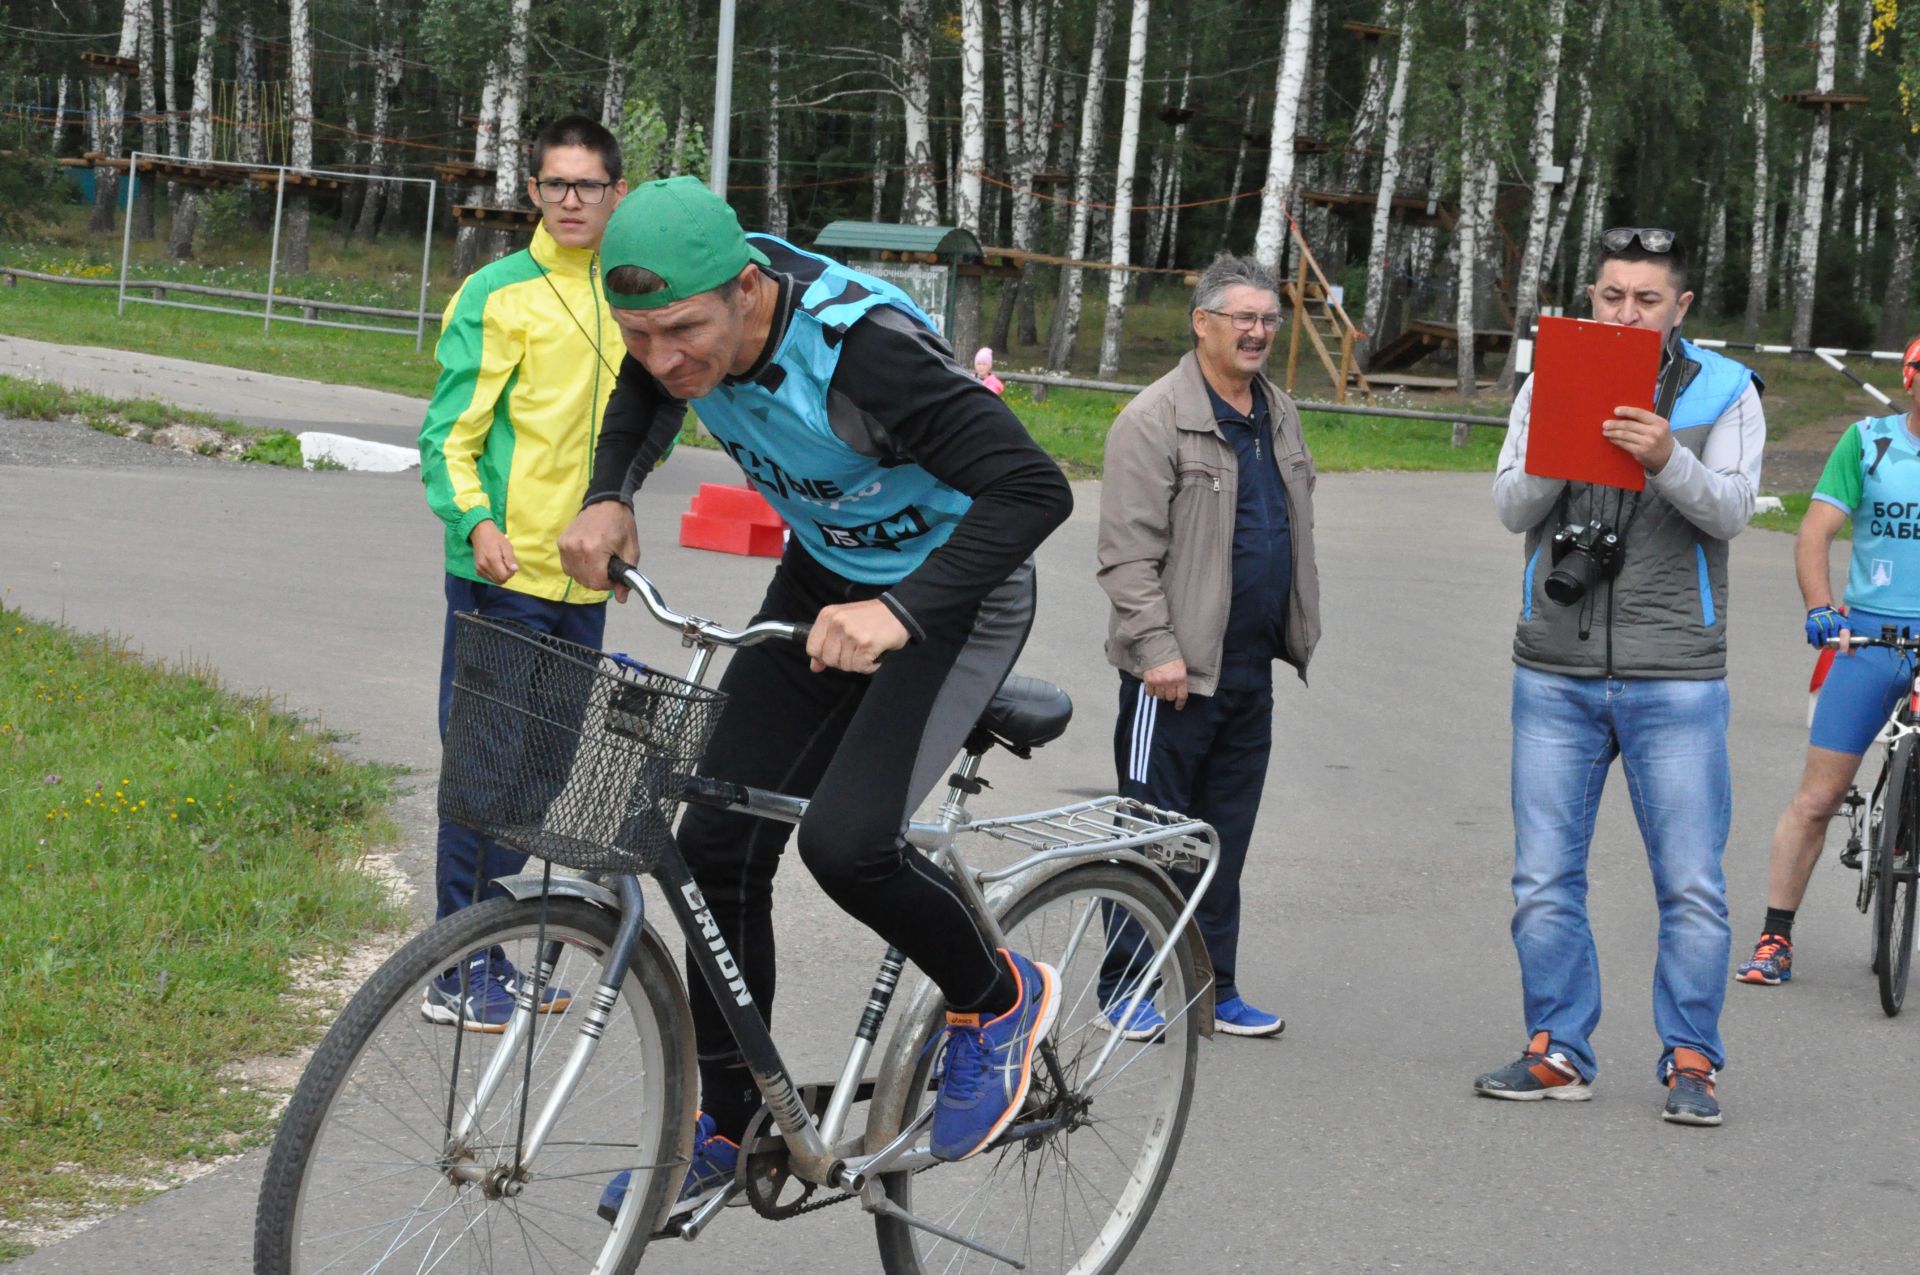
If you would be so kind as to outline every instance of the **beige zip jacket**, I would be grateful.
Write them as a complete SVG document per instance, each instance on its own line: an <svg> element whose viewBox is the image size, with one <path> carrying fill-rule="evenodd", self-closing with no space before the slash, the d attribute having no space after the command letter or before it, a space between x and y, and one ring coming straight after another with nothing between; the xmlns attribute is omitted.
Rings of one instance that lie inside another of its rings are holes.
<svg viewBox="0 0 1920 1275"><path fill-rule="evenodd" d="M1106 652L1111 664L1136 676L1176 658L1186 661L1190 694L1212 695L1217 685L1232 588L1232 547L1236 514L1238 472L1235 451L1217 425L1196 355L1189 351L1174 369L1139 394L1116 418L1106 441L1098 542L1099 582L1112 603ZM1313 546L1312 493L1316 477L1295 404L1263 375L1255 383L1268 400L1280 473L1288 505L1293 571L1286 626L1286 658L1303 678L1320 633L1319 591Z"/></svg>

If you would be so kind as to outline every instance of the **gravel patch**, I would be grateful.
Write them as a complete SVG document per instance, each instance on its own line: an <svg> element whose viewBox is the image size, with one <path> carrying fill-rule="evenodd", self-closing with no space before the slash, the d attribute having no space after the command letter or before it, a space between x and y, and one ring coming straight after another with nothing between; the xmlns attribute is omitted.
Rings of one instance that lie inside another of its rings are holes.
<svg viewBox="0 0 1920 1275"><path fill-rule="evenodd" d="M0 418L0 465L45 468L78 467L124 469L167 467L216 467L232 463L106 434L91 428L78 419L18 420Z"/></svg>

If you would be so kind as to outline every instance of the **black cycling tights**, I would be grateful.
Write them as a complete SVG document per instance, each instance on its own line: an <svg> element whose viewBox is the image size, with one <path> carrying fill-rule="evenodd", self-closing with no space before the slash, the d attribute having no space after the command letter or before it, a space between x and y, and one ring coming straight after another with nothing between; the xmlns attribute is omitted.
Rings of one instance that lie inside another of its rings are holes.
<svg viewBox="0 0 1920 1275"><path fill-rule="evenodd" d="M934 784L944 779L965 736L1013 664L1031 623L1035 585L1030 562L980 604L970 636L943 640L936 636L892 654L874 676L812 672L803 649L780 641L736 652L719 685L729 698L700 771L705 775L812 799L797 838L801 858L829 898L908 956L962 1012L1005 1009L1017 993L1009 971L983 938L947 874L901 838L906 821ZM688 807L679 829L679 844L763 1015L770 1020L776 981L771 884L791 826L706 807ZM699 1051L704 1107L722 1135L738 1140L760 1101L709 988L696 976L688 980ZM850 585L793 547L776 572L758 618L813 621L821 607L879 593Z"/></svg>

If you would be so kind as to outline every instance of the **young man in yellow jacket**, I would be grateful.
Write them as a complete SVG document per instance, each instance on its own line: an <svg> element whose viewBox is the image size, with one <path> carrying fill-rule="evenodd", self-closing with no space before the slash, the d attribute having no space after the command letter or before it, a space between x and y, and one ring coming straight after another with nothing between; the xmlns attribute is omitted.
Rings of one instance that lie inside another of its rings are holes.
<svg viewBox="0 0 1920 1275"><path fill-rule="evenodd" d="M545 127L534 140L526 194L542 218L529 247L484 266L468 278L446 308L436 355L442 370L420 432L421 468L429 505L446 527L446 610L438 719L444 736L451 701L455 615L465 611L510 620L584 646L599 647L604 630L606 593L584 589L562 571L555 543L584 497L606 403L624 349L598 277L600 240L612 211L626 191L618 143L606 129L587 117L569 116ZM495 954L477 952L464 970L449 971L428 988L421 1011L430 1020L498 1032L511 1015L515 972ZM493 879L519 871L525 857L444 820L437 835L437 917L476 903ZM564 1009L565 989L547 988L544 1009Z"/></svg>

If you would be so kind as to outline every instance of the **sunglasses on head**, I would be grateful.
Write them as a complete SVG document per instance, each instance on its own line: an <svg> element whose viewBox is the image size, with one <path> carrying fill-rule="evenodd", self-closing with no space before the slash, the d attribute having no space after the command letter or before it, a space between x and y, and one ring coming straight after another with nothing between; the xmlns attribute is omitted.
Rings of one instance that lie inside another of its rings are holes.
<svg viewBox="0 0 1920 1275"><path fill-rule="evenodd" d="M1615 227L1604 230L1600 237L1602 245L1609 251L1617 252L1625 250L1637 240L1642 249L1652 254L1665 254L1673 248L1676 238L1675 232L1667 229L1647 227Z"/></svg>

